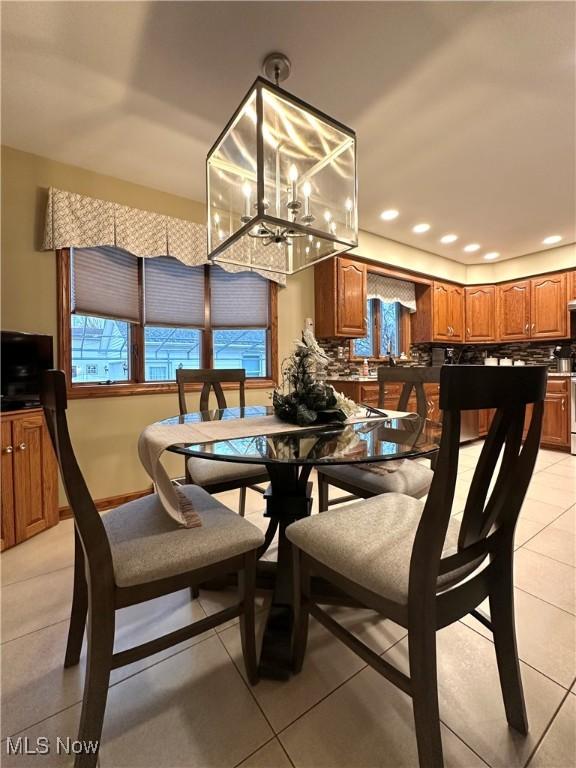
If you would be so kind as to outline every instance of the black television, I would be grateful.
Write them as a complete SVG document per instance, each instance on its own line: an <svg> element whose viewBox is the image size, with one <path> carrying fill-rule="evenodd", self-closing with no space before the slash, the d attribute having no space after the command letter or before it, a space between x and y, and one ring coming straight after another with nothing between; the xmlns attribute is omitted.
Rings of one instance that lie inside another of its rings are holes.
<svg viewBox="0 0 576 768"><path fill-rule="evenodd" d="M38 408L40 404L40 377L42 371L53 367L53 341L51 336L47 335L1 330L1 389L0 410L9 411L30 408Z"/></svg>

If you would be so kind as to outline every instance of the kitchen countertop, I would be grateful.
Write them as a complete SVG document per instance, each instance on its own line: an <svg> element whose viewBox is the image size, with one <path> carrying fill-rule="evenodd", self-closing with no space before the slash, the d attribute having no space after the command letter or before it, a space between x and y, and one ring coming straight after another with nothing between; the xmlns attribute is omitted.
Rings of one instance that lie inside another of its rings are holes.
<svg viewBox="0 0 576 768"><path fill-rule="evenodd" d="M326 377L326 381L331 383L338 382L347 382L370 383L378 384L378 380L376 376L355 376L351 375L345 376L337 376L335 375ZM548 376L553 377L569 378L576 375L576 373L565 372L549 371ZM425 366L417 366L420 367L427 367Z"/></svg>

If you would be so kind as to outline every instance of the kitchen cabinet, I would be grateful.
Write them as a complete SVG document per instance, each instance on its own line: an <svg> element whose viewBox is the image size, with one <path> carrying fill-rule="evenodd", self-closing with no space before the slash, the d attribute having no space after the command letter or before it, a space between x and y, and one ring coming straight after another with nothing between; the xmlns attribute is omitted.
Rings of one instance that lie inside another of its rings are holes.
<svg viewBox="0 0 576 768"><path fill-rule="evenodd" d="M569 389L570 381L569 377L559 378L548 379L544 410L542 428L541 445L547 447L570 448L570 396Z"/></svg>
<svg viewBox="0 0 576 768"><path fill-rule="evenodd" d="M576 300L576 270L568 274L569 287L568 292L569 290L569 300Z"/></svg>
<svg viewBox="0 0 576 768"><path fill-rule="evenodd" d="M2 420L1 489L2 506L1 521L1 548L5 549L23 541L58 523L57 488L57 465L42 410L27 410L3 414Z"/></svg>
<svg viewBox="0 0 576 768"><path fill-rule="evenodd" d="M496 338L496 315L495 286L492 285L465 287L465 306L466 328L465 336L466 342L493 342Z"/></svg>
<svg viewBox="0 0 576 768"><path fill-rule="evenodd" d="M531 316L530 335L531 339L556 339L568 336L567 293L567 273L545 275L531 280L530 312Z"/></svg>
<svg viewBox="0 0 576 768"><path fill-rule="evenodd" d="M497 302L496 309L498 321L498 338L503 341L528 340L530 336L530 280L526 280L498 285L497 290Z"/></svg>
<svg viewBox="0 0 576 768"><path fill-rule="evenodd" d="M361 338L367 334L366 318L367 310L367 272L365 263L342 257L335 257L315 265L315 333L318 338Z"/></svg>
<svg viewBox="0 0 576 768"><path fill-rule="evenodd" d="M443 340L453 342L462 342L464 337L463 333L464 323L464 291L460 286L434 281L433 298L433 340Z"/></svg>

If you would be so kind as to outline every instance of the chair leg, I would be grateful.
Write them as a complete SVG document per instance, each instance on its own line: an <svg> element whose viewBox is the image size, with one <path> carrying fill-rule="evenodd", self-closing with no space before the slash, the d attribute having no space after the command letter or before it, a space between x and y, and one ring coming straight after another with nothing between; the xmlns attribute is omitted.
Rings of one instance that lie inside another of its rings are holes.
<svg viewBox="0 0 576 768"><path fill-rule="evenodd" d="M200 589L198 585L195 585L190 587L191 599L196 599L199 597L200 593Z"/></svg>
<svg viewBox="0 0 576 768"><path fill-rule="evenodd" d="M310 577L308 569L298 547L292 545L294 562L293 566L294 582L294 618L292 658L294 675L301 672L306 651L308 635L310 588Z"/></svg>
<svg viewBox="0 0 576 768"><path fill-rule="evenodd" d="M319 508L319 512L324 512L328 510L329 504L329 483L321 472L318 472L318 490Z"/></svg>
<svg viewBox="0 0 576 768"><path fill-rule="evenodd" d="M436 642L435 629L419 627L409 630L409 657L415 727L420 768L443 768L443 758L438 700L436 654Z"/></svg>
<svg viewBox="0 0 576 768"><path fill-rule="evenodd" d="M244 517L245 515L246 498L247 490L246 485L240 488L239 511L240 516Z"/></svg>
<svg viewBox="0 0 576 768"><path fill-rule="evenodd" d="M82 710L80 720L78 740L85 743L90 742L97 745L97 749L93 752L85 750L75 756L74 768L96 768L102 732L113 654L115 623L115 615L112 597L107 595L103 598L95 595L90 607L88 618L88 646L87 663Z"/></svg>
<svg viewBox="0 0 576 768"><path fill-rule="evenodd" d="M248 679L251 685L257 685L259 678L256 648L255 623L255 600L256 578L256 552L252 551L245 556L244 568L239 574L239 596L242 603L242 612L240 616L240 624L241 640L244 663Z"/></svg>
<svg viewBox="0 0 576 768"><path fill-rule="evenodd" d="M75 540L74 575L72 605L64 665L65 669L74 666L79 663L84 635L88 605L88 600L84 553L77 530L74 531Z"/></svg>
<svg viewBox="0 0 576 768"><path fill-rule="evenodd" d="M512 554L505 557L504 571L497 583L496 587L489 597L492 628L503 699L507 718L509 725L525 736L528 732L528 723L525 705L516 640L514 614L514 603L512 565Z"/></svg>

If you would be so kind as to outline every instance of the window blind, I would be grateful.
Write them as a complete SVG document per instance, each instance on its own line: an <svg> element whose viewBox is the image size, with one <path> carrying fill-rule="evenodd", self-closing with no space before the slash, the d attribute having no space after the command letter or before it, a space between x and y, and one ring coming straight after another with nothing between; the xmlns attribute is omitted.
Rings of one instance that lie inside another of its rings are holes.
<svg viewBox="0 0 576 768"><path fill-rule="evenodd" d="M72 312L82 314L135 322L139 322L138 259L133 255L115 248L102 247L98 248L71 249L71 298Z"/></svg>
<svg viewBox="0 0 576 768"><path fill-rule="evenodd" d="M257 274L251 272L229 273L216 266L211 268L210 276L211 294L211 322L214 327L227 327L231 328L246 327L266 327L268 323L269 289L269 281Z"/></svg>
<svg viewBox="0 0 576 768"><path fill-rule="evenodd" d="M162 256L144 260L144 316L146 325L186 327L204 326L204 267L190 267L172 257Z"/></svg>
<svg viewBox="0 0 576 768"><path fill-rule="evenodd" d="M368 272L367 283L367 295L368 299L379 299L386 303L393 303L398 302L412 313L416 311L415 285L411 282L391 278L372 272Z"/></svg>

